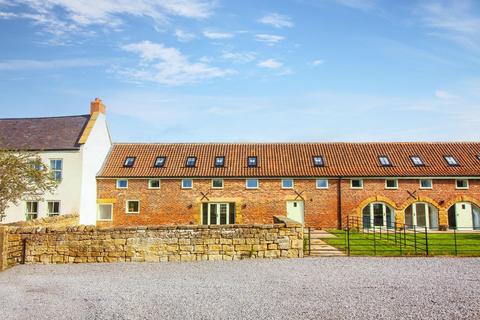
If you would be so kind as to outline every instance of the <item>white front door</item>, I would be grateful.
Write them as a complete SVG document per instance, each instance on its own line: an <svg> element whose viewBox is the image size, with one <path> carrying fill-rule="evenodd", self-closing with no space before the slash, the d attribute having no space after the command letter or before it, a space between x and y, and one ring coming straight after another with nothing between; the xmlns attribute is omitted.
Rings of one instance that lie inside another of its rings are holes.
<svg viewBox="0 0 480 320"><path fill-rule="evenodd" d="M466 202L455 203L456 222L456 226L459 230L466 229L472 229L473 227L472 212L472 206L470 203Z"/></svg>
<svg viewBox="0 0 480 320"><path fill-rule="evenodd" d="M302 224L304 224L304 202L302 201L287 201L287 218L294 220Z"/></svg>

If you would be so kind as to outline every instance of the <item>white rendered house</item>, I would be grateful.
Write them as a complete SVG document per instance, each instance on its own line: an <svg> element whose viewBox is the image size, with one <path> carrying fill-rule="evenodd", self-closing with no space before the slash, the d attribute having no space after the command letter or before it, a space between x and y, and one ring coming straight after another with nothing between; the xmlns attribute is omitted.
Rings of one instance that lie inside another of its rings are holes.
<svg viewBox="0 0 480 320"><path fill-rule="evenodd" d="M85 224L96 224L96 174L100 169L111 146L111 140L106 121L105 108L101 100L97 98L91 104L90 114L85 115L39 118L0 119L0 148L15 150L27 150L37 152L59 183L57 188L53 193L44 195L41 200L29 199L23 199L16 205L11 205L6 211L6 215L1 223L7 223L51 216L56 215L76 213L80 215L80 223Z"/></svg>

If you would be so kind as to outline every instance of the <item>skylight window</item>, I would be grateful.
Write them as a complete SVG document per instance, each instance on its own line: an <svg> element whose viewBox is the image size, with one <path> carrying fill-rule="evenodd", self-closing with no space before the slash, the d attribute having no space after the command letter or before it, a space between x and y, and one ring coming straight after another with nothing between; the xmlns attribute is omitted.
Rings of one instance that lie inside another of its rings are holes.
<svg viewBox="0 0 480 320"><path fill-rule="evenodd" d="M225 157L223 156L219 156L215 157L215 167L224 167Z"/></svg>
<svg viewBox="0 0 480 320"><path fill-rule="evenodd" d="M424 166L424 163L422 159L418 156L411 156L411 160L414 166Z"/></svg>
<svg viewBox="0 0 480 320"><path fill-rule="evenodd" d="M133 167L136 158L134 157L128 157L125 159L124 166L125 167Z"/></svg>
<svg viewBox="0 0 480 320"><path fill-rule="evenodd" d="M255 156L249 156L247 162L248 167L257 167L257 157Z"/></svg>
<svg viewBox="0 0 480 320"><path fill-rule="evenodd" d="M186 167L195 167L197 158L195 157L187 157L186 163Z"/></svg>
<svg viewBox="0 0 480 320"><path fill-rule="evenodd" d="M390 166L392 165L389 158L386 156L379 156L379 159L381 166Z"/></svg>
<svg viewBox="0 0 480 320"><path fill-rule="evenodd" d="M313 159L313 163L315 167L323 167L324 165L324 160L322 156L314 156Z"/></svg>
<svg viewBox="0 0 480 320"><path fill-rule="evenodd" d="M160 157L157 157L155 161L154 166L155 167L159 168L164 166L165 164L166 157L162 156L158 156Z"/></svg>
<svg viewBox="0 0 480 320"><path fill-rule="evenodd" d="M452 156L444 156L444 158L450 167L451 166L458 166L459 164L457 160Z"/></svg>

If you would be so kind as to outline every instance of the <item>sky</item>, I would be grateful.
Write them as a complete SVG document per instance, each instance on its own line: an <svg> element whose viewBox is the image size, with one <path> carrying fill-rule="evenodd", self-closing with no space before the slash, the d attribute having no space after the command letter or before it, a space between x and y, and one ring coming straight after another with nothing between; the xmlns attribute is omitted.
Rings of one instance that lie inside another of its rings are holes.
<svg viewBox="0 0 480 320"><path fill-rule="evenodd" d="M0 118L72 115L89 113L89 102L99 96L107 107L107 118L114 142L273 142L334 141L443 141L480 139L480 0L431 1L349 0L58 0L0 0Z"/></svg>

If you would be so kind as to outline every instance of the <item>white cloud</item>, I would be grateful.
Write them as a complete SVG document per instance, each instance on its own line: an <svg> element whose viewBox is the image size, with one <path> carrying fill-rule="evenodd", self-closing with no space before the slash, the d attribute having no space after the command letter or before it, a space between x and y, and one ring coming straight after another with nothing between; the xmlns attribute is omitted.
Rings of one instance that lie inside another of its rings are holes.
<svg viewBox="0 0 480 320"><path fill-rule="evenodd" d="M31 71L35 70L56 69L86 67L91 67L101 65L105 62L97 60L78 58L80 59L47 60L6 60L0 61L0 70L7 71L17 71L24 70Z"/></svg>
<svg viewBox="0 0 480 320"><path fill-rule="evenodd" d="M290 28L294 26L293 22L292 22L290 17L276 13L271 13L264 16L257 21L260 22L260 23L270 25L277 28L282 28L286 27Z"/></svg>
<svg viewBox="0 0 480 320"><path fill-rule="evenodd" d="M256 57L256 53L254 52L230 52L226 51L222 53L222 58L226 60L231 60L237 63L247 63L253 61Z"/></svg>
<svg viewBox="0 0 480 320"><path fill-rule="evenodd" d="M196 38L196 35L192 33L184 31L185 30L180 29L176 29L175 31L175 35L178 41L183 42L187 42L191 41Z"/></svg>
<svg viewBox="0 0 480 320"><path fill-rule="evenodd" d="M255 40L261 42L267 43L269 45L273 45L285 39L283 38L285 37L281 36L268 34L256 34L255 36Z"/></svg>
<svg viewBox="0 0 480 320"><path fill-rule="evenodd" d="M332 0L339 4L353 9L357 9L365 11L369 11L375 8L376 6L376 0Z"/></svg>
<svg viewBox="0 0 480 320"><path fill-rule="evenodd" d="M203 34L206 37L210 39L217 40L233 38L235 36L231 33L222 32L210 31L204 31Z"/></svg>
<svg viewBox="0 0 480 320"><path fill-rule="evenodd" d="M155 43L148 41L143 41L122 46L121 48L125 51L137 54L141 59L141 63L135 68L121 69L117 70L121 75L129 77L134 80L155 82L168 85L176 85L192 83L208 79L223 77L234 73L232 70L215 67L201 61L192 62L177 49L166 47L160 43Z"/></svg>
<svg viewBox="0 0 480 320"><path fill-rule="evenodd" d="M274 59L269 59L262 61L257 64L259 67L273 69L277 69L283 66L284 65L280 62Z"/></svg>
<svg viewBox="0 0 480 320"><path fill-rule="evenodd" d="M320 59L319 59L312 61L312 65L316 66L321 65L325 63L325 61Z"/></svg>
<svg viewBox="0 0 480 320"><path fill-rule="evenodd" d="M447 91L443 90L436 90L434 93L435 97L438 99L445 101L450 101L456 99L456 96Z"/></svg>

